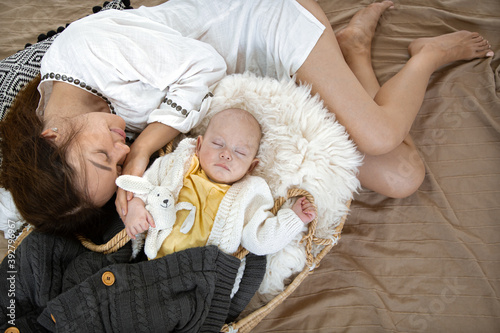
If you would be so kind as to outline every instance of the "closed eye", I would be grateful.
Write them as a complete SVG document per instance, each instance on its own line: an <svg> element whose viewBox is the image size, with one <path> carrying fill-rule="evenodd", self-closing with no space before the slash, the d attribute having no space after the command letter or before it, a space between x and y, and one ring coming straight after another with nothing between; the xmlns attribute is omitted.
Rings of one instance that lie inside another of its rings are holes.
<svg viewBox="0 0 500 333"><path fill-rule="evenodd" d="M106 160L109 160L109 156L107 152L102 150L97 151L99 152L97 153L102 154L105 156Z"/></svg>
<svg viewBox="0 0 500 333"><path fill-rule="evenodd" d="M93 165L101 169L108 171L112 171L113 170L109 167L96 162L91 160L89 160Z"/></svg>
<svg viewBox="0 0 500 333"><path fill-rule="evenodd" d="M91 161L93 164L100 168L108 171L112 171L112 168L105 166L101 164L96 163L92 161ZM116 165L116 170L117 176L120 176L122 173L123 165L119 164ZM103 150L99 150L98 153L104 155L107 163L110 159L110 158L107 152Z"/></svg>

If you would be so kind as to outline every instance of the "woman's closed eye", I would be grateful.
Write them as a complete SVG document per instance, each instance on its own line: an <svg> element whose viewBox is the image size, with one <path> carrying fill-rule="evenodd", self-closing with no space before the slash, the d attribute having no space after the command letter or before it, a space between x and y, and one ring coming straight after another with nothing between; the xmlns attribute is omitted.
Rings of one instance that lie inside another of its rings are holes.
<svg viewBox="0 0 500 333"><path fill-rule="evenodd" d="M122 164L116 164L116 171L118 176L120 176L122 174L123 166ZM109 162L111 160L107 152L103 151L99 152L104 155L106 158L106 162Z"/></svg>
<svg viewBox="0 0 500 333"><path fill-rule="evenodd" d="M109 155L106 151L102 150L101 150L97 152L99 154L103 156L104 156L106 164L109 164L110 159ZM106 165L105 165L91 161L95 166L108 171L112 171L112 168ZM119 177L122 173L123 165L121 164L117 164L116 167L116 172Z"/></svg>
<svg viewBox="0 0 500 333"><path fill-rule="evenodd" d="M104 156L106 161L109 161L110 159L108 153L106 151L100 150L102 151L98 151L98 153L103 155Z"/></svg>

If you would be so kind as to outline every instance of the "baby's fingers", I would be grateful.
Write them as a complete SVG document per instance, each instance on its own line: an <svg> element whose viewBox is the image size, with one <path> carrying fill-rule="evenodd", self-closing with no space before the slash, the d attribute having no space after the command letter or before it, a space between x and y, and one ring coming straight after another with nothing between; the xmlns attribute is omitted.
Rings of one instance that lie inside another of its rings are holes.
<svg viewBox="0 0 500 333"><path fill-rule="evenodd" d="M297 199L293 205L293 207L297 207L297 209L301 209L302 210L303 203L306 198L304 197L299 197L301 198L297 198Z"/></svg>
<svg viewBox="0 0 500 333"><path fill-rule="evenodd" d="M133 239L135 239L137 234L138 235L140 234L149 228L145 227L147 228L144 228L144 225L140 224L142 225L139 225L134 228L133 229L134 236Z"/></svg>
<svg viewBox="0 0 500 333"><path fill-rule="evenodd" d="M303 212L311 218L311 221L315 219L317 217L317 213L315 209L313 208L311 209L307 209Z"/></svg>
<svg viewBox="0 0 500 333"><path fill-rule="evenodd" d="M303 209L314 208L314 205L306 199L302 202L302 205L301 205Z"/></svg>
<svg viewBox="0 0 500 333"><path fill-rule="evenodd" d="M131 230L134 229L130 227L126 227L126 231L128 236L132 239L136 239L135 234L136 234L135 231Z"/></svg>
<svg viewBox="0 0 500 333"><path fill-rule="evenodd" d="M301 205L304 207L306 206L309 207L314 205L305 197L302 197Z"/></svg>
<svg viewBox="0 0 500 333"><path fill-rule="evenodd" d="M303 196L303 200L301 202L301 209L304 211L310 211L310 210L314 211L316 210L314 204L312 203L304 197Z"/></svg>

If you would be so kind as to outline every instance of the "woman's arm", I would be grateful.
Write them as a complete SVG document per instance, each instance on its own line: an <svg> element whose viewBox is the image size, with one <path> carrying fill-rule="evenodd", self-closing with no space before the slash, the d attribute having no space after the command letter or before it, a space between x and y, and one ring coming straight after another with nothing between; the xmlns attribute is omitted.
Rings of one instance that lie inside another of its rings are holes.
<svg viewBox="0 0 500 333"><path fill-rule="evenodd" d="M158 122L155 122L148 125L131 146L131 150L125 162L123 170L123 174L127 174L139 176L143 175L149 163L149 159L153 153L162 148L176 137L180 133L176 129ZM119 188L117 192L116 209L123 221L128 211L127 206L127 202L133 198L133 194L131 192L127 192Z"/></svg>

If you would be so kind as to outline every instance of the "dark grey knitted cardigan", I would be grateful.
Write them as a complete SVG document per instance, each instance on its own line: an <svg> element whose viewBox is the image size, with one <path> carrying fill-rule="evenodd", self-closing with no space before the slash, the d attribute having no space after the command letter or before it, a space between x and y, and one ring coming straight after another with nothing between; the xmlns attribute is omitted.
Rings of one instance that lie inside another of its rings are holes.
<svg viewBox="0 0 500 333"><path fill-rule="evenodd" d="M115 253L106 255L88 251L78 241L32 232L22 243L15 253L15 264L4 259L0 267L0 332L14 325L22 332L45 332L49 331L68 332L219 332L225 321L233 320L244 308L260 284L265 270L265 257L248 256L246 270L238 292L231 300L230 295L240 263L238 259L223 253L213 246L190 249L155 260L130 263L131 248L130 243ZM111 272L116 281L108 287L102 280L104 272ZM15 279L15 288L10 284ZM15 300L14 312L11 304Z"/></svg>

